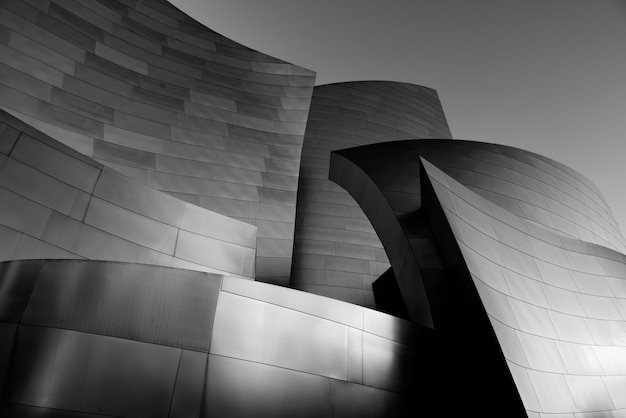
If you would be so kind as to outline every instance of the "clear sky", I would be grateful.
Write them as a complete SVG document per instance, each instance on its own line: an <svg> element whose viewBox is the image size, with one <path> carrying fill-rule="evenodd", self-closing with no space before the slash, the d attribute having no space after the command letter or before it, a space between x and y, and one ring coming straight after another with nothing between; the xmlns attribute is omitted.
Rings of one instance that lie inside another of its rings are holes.
<svg viewBox="0 0 626 418"><path fill-rule="evenodd" d="M562 162L585 175L601 189L622 230L626 233L626 0L256 0L172 0L173 4L214 30L242 44L317 72L317 84L354 80L388 80L410 82L438 90L454 138L506 144L538 153Z"/></svg>

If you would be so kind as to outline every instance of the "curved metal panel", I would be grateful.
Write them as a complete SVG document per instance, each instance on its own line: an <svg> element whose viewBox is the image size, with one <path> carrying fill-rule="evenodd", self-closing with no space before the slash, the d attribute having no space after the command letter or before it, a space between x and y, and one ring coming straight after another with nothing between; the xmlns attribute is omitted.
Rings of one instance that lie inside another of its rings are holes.
<svg viewBox="0 0 626 418"><path fill-rule="evenodd" d="M418 335L408 321L328 298L264 283L229 277L227 282L207 273L140 264L79 260L47 260L43 261L15 261L0 264L0 286L10 307L12 293L25 305L9 318L17 323L0 322L4 344L0 350L0 395L13 414L32 414L28 406L37 407L44 413L90 414L127 417L229 414L280 416L332 416L332 410L355 415L366 409L371 413L386 415L399 412L404 401L397 394L419 393L428 383L425 362L418 358L423 354L416 349ZM352 405L338 405L337 400L350 399L359 394L369 394L372 398ZM331 381L353 382L350 386L331 390ZM22 289L16 283L29 285Z"/></svg>
<svg viewBox="0 0 626 418"><path fill-rule="evenodd" d="M0 223L4 244L0 253L1 260L40 258L81 258L136 262L172 266L183 266L211 272L226 273L252 278L254 274L254 255L256 244L256 227L180 200L148 187L99 164L43 134L32 129L19 132L8 155L4 156L3 163L0 167ZM190 234L203 243L204 252L190 251L187 238ZM10 127L7 114L5 127Z"/></svg>
<svg viewBox="0 0 626 418"><path fill-rule="evenodd" d="M67 261L46 261L31 295L21 322L25 324L68 329L208 352L211 339L212 322L215 312L221 278L199 272L136 264L101 262Z"/></svg>
<svg viewBox="0 0 626 418"><path fill-rule="evenodd" d="M40 8L14 1L0 5L0 14L20 23L19 28L9 24L0 47L2 66L0 105L29 124L71 147L151 187L212 211L238 218L255 226L258 218L265 220L259 227L259 249L272 248L286 240L280 251L255 260L258 279L287 284L293 245L293 233L276 237L288 225L294 226L297 180L302 143L315 76L314 72L242 46L206 28L168 3L156 1L123 3L96 0L87 3L52 0ZM278 219L259 217L250 207L263 202L267 211L276 214L288 208L289 216ZM7 133L7 145L14 139ZM85 182L96 178L84 177Z"/></svg>
<svg viewBox="0 0 626 418"><path fill-rule="evenodd" d="M367 144L413 138L451 137L437 93L429 88L397 82L368 81L364 82L349 82L318 86L314 89L303 148L298 190L294 255L290 281L291 287L368 307L375 307L371 283L389 268L387 256L370 223L357 203L345 190L328 180L331 151Z"/></svg>
<svg viewBox="0 0 626 418"><path fill-rule="evenodd" d="M206 410L205 417L220 416L245 417L251 416L262 417L330 417L330 405L329 398L331 379L268 365L210 354L208 368L211 372L207 381Z"/></svg>
<svg viewBox="0 0 626 418"><path fill-rule="evenodd" d="M444 355L441 361L455 363L463 375L452 373L451 380L463 383L465 374L490 372L493 378L481 378L482 384L500 382L488 389L508 397L506 404L512 409L520 400L529 417L544 414L608 414L617 409L615 377L624 376L623 359L626 342L623 294L618 292L626 275L626 256L614 250L623 248L623 239L600 194L584 177L555 162L528 152L503 146L463 141L406 141L344 150L333 154L331 161L331 177L347 188L368 214L387 249L405 302L410 308L410 296L417 283L421 285L423 298L428 301L434 344L456 350L458 361ZM428 251L429 236L443 262L438 266L421 256ZM463 397L470 403L477 393L469 386ZM565 227L560 218L571 218L574 228ZM419 181L403 181L409 172ZM416 322L424 319L409 308ZM398 194L406 194L406 199L398 199ZM427 230L420 227L425 221Z"/></svg>

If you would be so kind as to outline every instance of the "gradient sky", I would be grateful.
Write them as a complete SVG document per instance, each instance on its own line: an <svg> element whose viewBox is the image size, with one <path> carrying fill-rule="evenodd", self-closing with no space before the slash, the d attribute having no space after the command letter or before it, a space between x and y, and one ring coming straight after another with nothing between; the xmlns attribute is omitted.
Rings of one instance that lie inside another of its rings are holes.
<svg viewBox="0 0 626 418"><path fill-rule="evenodd" d="M410 82L438 90L454 138L505 144L542 154L565 164L584 174L601 189L622 230L626 234L626 81L626 0L365 0L171 0L173 4L214 30L242 44L317 72L317 84L354 80L388 80Z"/></svg>

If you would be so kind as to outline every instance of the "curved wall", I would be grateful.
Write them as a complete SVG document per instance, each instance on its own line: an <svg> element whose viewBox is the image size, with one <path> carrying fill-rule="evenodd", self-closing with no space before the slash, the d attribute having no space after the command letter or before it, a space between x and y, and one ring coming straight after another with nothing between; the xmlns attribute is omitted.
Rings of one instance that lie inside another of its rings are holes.
<svg viewBox="0 0 626 418"><path fill-rule="evenodd" d="M621 238L599 193L584 177L558 163L529 152L498 145L460 141L405 141L338 151L331 163L331 176L353 193L373 221L391 257L393 270L404 271L408 259L413 263L412 276L395 273L405 301L411 301L416 291L429 305L430 320L439 339L452 345L459 359L466 358L450 370L450 381L466 382L464 375L483 374L482 381L489 382L494 370L506 368L507 374L496 376L504 388L511 380L528 416L621 416L626 413L623 397L626 351L626 255L592 241L620 244ZM440 277L426 274L432 266L424 266L419 257L420 251L427 247L411 228L415 223L404 223L394 210L399 204L386 194L402 187L408 202L418 202L416 216L421 216L428 225L442 261ZM586 235L592 242L574 238L547 222L558 217L557 203L572 210L586 208L586 216L572 217L572 226L607 225ZM420 163L423 167L419 182L409 183L401 178L403 173L415 172ZM474 394L469 377L466 385L470 398L485 390L483 384ZM498 354L481 357L490 347L497 347ZM540 190L558 190L563 192L540 195ZM545 218L532 218L539 213L549 213ZM426 321L418 315L412 319ZM462 315L450 321L460 311Z"/></svg>
<svg viewBox="0 0 626 418"><path fill-rule="evenodd" d="M151 187L202 207L245 221L258 227L257 279L286 284L289 276L293 244L297 180L303 136L315 77L313 72L244 47L204 27L165 1L86 1L60 0L29 2L11 0L0 3L0 106L27 123L80 152Z"/></svg>
<svg viewBox="0 0 626 418"><path fill-rule="evenodd" d="M565 237L536 226L492 205L485 199L465 188L426 162L426 169L464 258L501 346L509 368L529 415L586 413L594 416L626 414L626 405L623 401L623 390L626 379L624 364L626 351L626 256L598 245ZM458 211L459 205L470 205L471 210ZM488 222L476 222L477 214Z"/></svg>
<svg viewBox="0 0 626 418"><path fill-rule="evenodd" d="M389 268L389 262L376 233L358 205L345 190L328 180L330 153L335 150L374 143L413 138L451 137L436 91L425 87L395 82L368 81L339 83L315 87L303 146L298 191L294 256L290 282L292 287L366 306L375 306L371 283Z"/></svg>
<svg viewBox="0 0 626 418"><path fill-rule="evenodd" d="M581 174L562 164L534 153L500 145L456 140L452 143L425 143L418 146L422 154L427 155L429 160L471 190L517 215L558 233L577 239L594 243L622 252L626 251L626 243L609 208L597 187Z"/></svg>
<svg viewBox="0 0 626 418"><path fill-rule="evenodd" d="M79 258L132 262L180 267L253 278L256 246L256 227L202 208L150 188L111 169L79 153L0 111L0 216L0 260Z"/></svg>
<svg viewBox="0 0 626 418"><path fill-rule="evenodd" d="M412 375L423 361L417 356L415 331L408 322L374 311L319 296L257 282L186 270L138 264L76 260L31 260L0 263L0 411L4 417L193 417L238 416L273 417L401 416L416 405L409 393L419 391L418 380Z"/></svg>

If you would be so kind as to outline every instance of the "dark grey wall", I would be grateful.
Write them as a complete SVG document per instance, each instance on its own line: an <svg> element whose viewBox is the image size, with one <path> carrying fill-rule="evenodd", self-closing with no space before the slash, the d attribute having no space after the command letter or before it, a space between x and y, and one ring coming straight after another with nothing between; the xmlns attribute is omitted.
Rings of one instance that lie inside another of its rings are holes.
<svg viewBox="0 0 626 418"><path fill-rule="evenodd" d="M315 76L313 72L244 47L206 28L165 1L75 1L60 0L29 2L8 0L0 3L0 106L27 123L80 152L155 189L168 193L190 203L245 221L258 227L257 279L286 284L289 276L293 242L297 180L302 141Z"/></svg>
<svg viewBox="0 0 626 418"><path fill-rule="evenodd" d="M296 237L290 285L299 289L365 306L375 306L371 283L390 267L387 256L369 221L359 206L343 188L328 180L330 153L335 150L374 143L417 138L450 138L451 136L437 93L429 88L403 83L375 81L339 83L315 87L303 146L297 203Z"/></svg>

